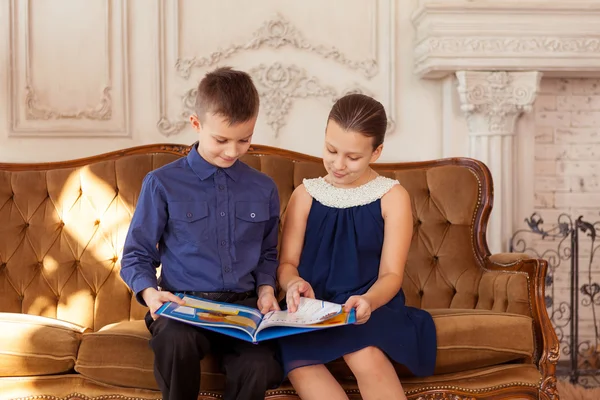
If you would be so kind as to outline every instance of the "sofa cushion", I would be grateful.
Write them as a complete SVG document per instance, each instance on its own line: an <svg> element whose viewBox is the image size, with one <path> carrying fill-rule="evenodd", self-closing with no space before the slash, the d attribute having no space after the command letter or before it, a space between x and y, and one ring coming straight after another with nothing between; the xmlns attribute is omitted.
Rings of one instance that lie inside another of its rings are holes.
<svg viewBox="0 0 600 400"><path fill-rule="evenodd" d="M455 372L496 365L518 360L532 361L534 350L533 321L531 317L515 314L482 310L462 310L443 309L439 310L430 310L436 326L438 345L436 368L435 374Z"/></svg>
<svg viewBox="0 0 600 400"><path fill-rule="evenodd" d="M436 367L436 374L455 373L504 363L517 360L530 360L533 356L533 335L531 318L520 315L480 310L446 310L429 310L433 317L437 331L438 348ZM153 373L153 354L148 342L151 337L143 321L128 321L106 326L97 332L83 334L75 370L90 379L108 384L149 389L158 389ZM208 390L221 387L223 379L219 365L213 357L207 357L201 364L202 376L208 379L202 379L202 390ZM352 374L342 360L336 360L328 366L335 376L341 379L352 379ZM400 376L405 377L410 375L402 366L396 365Z"/></svg>
<svg viewBox="0 0 600 400"><path fill-rule="evenodd" d="M83 335L76 363L75 370L84 376L102 383L127 387L158 390L153 371L154 355L149 345L151 335L142 319L135 321L127 321L108 325L96 332L87 333ZM216 387L222 387L223 381L219 366L215 359L209 356L202 360L201 365L202 376L201 385L201 390L210 390Z"/></svg>
<svg viewBox="0 0 600 400"><path fill-rule="evenodd" d="M526 316L485 310L455 309L434 309L429 311L433 317L437 332L437 356L435 374L442 374L453 373L502 364L513 361L523 361L530 362L533 358L534 346L532 318ZM333 374L340 378L349 378L352 374L341 358L328 365ZM407 377L412 375L402 365L395 365L400 377Z"/></svg>
<svg viewBox="0 0 600 400"><path fill-rule="evenodd" d="M15 313L0 313L0 332L2 332L2 340L0 340L0 376L27 376L56 374L70 371L74 366L81 337L86 328L70 323L50 318L32 315Z"/></svg>

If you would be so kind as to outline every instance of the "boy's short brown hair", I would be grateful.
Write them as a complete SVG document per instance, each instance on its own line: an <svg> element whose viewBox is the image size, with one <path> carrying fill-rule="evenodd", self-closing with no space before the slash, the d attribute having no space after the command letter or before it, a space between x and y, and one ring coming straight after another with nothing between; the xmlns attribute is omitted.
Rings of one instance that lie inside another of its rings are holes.
<svg viewBox="0 0 600 400"><path fill-rule="evenodd" d="M230 125L246 122L258 114L259 106L259 95L250 75L245 72L235 70L230 67L220 67L211 72L207 73L198 85L195 103L195 110L201 123L207 113L219 115L224 117L228 120Z"/></svg>

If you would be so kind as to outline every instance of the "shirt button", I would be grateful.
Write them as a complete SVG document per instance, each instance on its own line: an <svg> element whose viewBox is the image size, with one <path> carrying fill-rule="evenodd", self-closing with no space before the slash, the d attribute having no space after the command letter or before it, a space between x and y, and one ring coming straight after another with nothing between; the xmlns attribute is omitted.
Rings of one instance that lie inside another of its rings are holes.
<svg viewBox="0 0 600 400"><path fill-rule="evenodd" d="M221 212L220 215L222 217L223 217L227 214L225 212Z"/></svg>
<svg viewBox="0 0 600 400"><path fill-rule="evenodd" d="M256 214L255 213L251 213L250 216L251 218L255 218Z"/></svg>
<svg viewBox="0 0 600 400"><path fill-rule="evenodd" d="M219 185L218 189L219 187L219 191L220 189L221 191L225 189L224 185Z"/></svg>
<svg viewBox="0 0 600 400"><path fill-rule="evenodd" d="M225 272L228 273L232 270L231 269L230 267L225 267Z"/></svg>
<svg viewBox="0 0 600 400"><path fill-rule="evenodd" d="M225 246L227 242L224 240L222 241L221 242L221 246Z"/></svg>
<svg viewBox="0 0 600 400"><path fill-rule="evenodd" d="M189 212L185 215L189 218L190 218L194 215L190 212Z"/></svg>

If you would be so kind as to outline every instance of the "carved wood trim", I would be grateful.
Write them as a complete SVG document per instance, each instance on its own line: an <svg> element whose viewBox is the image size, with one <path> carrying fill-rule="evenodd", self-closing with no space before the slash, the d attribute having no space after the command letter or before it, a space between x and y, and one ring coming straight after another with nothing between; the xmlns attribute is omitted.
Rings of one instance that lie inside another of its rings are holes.
<svg viewBox="0 0 600 400"><path fill-rule="evenodd" d="M538 399L538 393L536 388L518 383L514 383L514 385L503 386L502 388L493 388L476 391L472 391L456 388L417 390L412 393L407 393L407 399L412 400L502 400L509 398L532 399ZM37 395L18 398L13 400L159 400L159 397L133 397L116 394L103 395L92 397L79 393L73 393L63 397L59 397L51 395ZM294 390L285 389L287 390L274 390L270 391L266 394L265 399L270 400L298 400L299 398ZM198 400L215 400L222 399L222 395L214 392L200 392ZM361 399L358 389L345 390L350 399ZM158 392L156 396L161 396Z"/></svg>
<svg viewBox="0 0 600 400"><path fill-rule="evenodd" d="M471 392L459 389L430 390L424 391L418 394L411 395L407 395L407 400L495 400L503 400L515 398L524 399L538 399L537 388L523 386L516 382L513 386L508 386L501 389L487 390L476 392Z"/></svg>
<svg viewBox="0 0 600 400"><path fill-rule="evenodd" d="M72 393L62 397L58 397L51 395L37 395L24 397L13 399L14 400L86 400L160 400L160 393L156 392L158 396L146 397L133 397L116 394L112 394L90 397L84 394L78 393ZM222 396L218 394L209 392L200 392L199 395L198 400L213 400L222 399Z"/></svg>
<svg viewBox="0 0 600 400"><path fill-rule="evenodd" d="M556 333L547 312L545 305L545 288L544 284L547 272L547 261L542 259L518 259L509 264L501 264L493 262L488 258L485 266L490 270L511 273L526 273L528 278L528 286L530 308L533 324L535 343L534 361L537 365L542 377L539 388L541 397L550 400L558 400L558 394L556 386L556 366L560 357L559 342Z"/></svg>

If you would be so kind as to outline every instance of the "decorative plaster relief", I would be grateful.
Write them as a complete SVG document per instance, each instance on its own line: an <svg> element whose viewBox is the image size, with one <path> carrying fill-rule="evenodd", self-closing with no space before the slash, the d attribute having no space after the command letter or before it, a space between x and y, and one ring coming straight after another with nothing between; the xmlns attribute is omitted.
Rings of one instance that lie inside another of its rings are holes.
<svg viewBox="0 0 600 400"><path fill-rule="evenodd" d="M320 44L314 44L307 41L299 30L284 18L281 14L277 13L272 19L265 21L261 27L242 43L234 43L223 49L213 52L207 56L178 59L176 63L176 70L182 78L189 79L192 68L213 66L226 59L240 52L248 50L256 50L265 47L276 49L284 47L291 47L299 50L306 51L316 54L326 59L331 59L348 68L359 71L367 78L371 78L378 74L378 63L376 59L353 60L334 47Z"/></svg>

